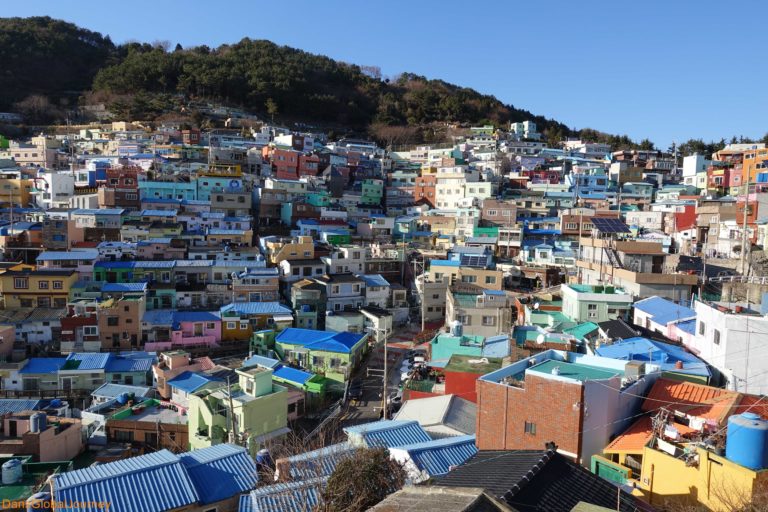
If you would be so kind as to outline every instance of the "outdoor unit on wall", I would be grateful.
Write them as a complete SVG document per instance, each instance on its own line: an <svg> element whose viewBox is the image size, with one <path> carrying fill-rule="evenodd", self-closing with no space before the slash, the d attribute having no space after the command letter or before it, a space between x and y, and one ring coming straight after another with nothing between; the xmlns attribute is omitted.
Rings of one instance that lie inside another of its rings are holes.
<svg viewBox="0 0 768 512"><path fill-rule="evenodd" d="M637 380L645 375L645 363L637 361L629 361L625 366L625 377L629 380Z"/></svg>

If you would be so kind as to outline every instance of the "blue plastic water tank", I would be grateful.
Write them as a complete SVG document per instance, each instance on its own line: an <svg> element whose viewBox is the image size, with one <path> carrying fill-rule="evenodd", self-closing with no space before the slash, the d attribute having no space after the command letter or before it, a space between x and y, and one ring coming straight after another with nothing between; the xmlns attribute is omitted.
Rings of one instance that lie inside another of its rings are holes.
<svg viewBox="0 0 768 512"><path fill-rule="evenodd" d="M768 468L768 421L753 413L746 412L739 415L731 416L728 421L726 439L726 458L742 466L755 470L760 470Z"/></svg>
<svg viewBox="0 0 768 512"><path fill-rule="evenodd" d="M129 400L128 393L121 393L121 394L117 396L116 400L118 404L123 405L125 405L128 401Z"/></svg>
<svg viewBox="0 0 768 512"><path fill-rule="evenodd" d="M59 399L57 398L50 401L50 407L54 408L58 408L62 406L62 401Z"/></svg>

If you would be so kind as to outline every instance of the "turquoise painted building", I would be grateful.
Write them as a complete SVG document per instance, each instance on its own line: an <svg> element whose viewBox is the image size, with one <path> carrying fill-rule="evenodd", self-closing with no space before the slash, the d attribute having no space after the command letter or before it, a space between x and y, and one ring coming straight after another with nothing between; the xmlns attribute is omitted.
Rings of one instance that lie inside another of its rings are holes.
<svg viewBox="0 0 768 512"><path fill-rule="evenodd" d="M197 184L194 182L170 182L148 181L139 181L139 191L141 199L150 199L155 198L170 199L193 200L197 200Z"/></svg>

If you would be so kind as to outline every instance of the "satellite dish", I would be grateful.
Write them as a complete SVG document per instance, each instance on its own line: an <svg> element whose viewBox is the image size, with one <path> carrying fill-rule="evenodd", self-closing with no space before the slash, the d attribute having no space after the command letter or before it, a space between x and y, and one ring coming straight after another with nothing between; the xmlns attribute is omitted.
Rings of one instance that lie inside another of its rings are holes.
<svg viewBox="0 0 768 512"><path fill-rule="evenodd" d="M544 334L539 334L536 339L536 343L540 345L544 344L546 339Z"/></svg>

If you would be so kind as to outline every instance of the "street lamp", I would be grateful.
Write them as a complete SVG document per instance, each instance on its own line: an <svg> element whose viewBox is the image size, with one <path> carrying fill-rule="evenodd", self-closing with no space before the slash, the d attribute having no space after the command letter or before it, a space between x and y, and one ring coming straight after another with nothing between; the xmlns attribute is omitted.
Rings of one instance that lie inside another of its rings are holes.
<svg viewBox="0 0 768 512"><path fill-rule="evenodd" d="M383 415L382 419L387 420L387 410L388 406L387 401L388 375L388 361L387 338L388 329L369 326L367 329L376 333L376 344L378 345L380 332L384 332L384 359L383 382L383 393L382 397L383 405L382 412L383 410Z"/></svg>

